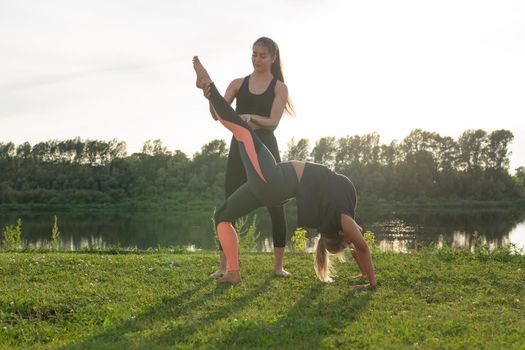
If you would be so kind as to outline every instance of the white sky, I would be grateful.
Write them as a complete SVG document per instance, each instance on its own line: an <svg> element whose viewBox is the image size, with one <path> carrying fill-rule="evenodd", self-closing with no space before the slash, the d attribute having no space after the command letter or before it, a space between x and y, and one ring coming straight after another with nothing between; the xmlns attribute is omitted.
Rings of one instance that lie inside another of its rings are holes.
<svg viewBox="0 0 525 350"><path fill-rule="evenodd" d="M180 149L190 156L213 138L230 139L230 134L208 115L207 103L195 87L191 59L198 54L222 92L232 79L251 74L251 43L260 36L270 36L280 45L286 83L298 113L296 118L284 117L276 133L283 153L290 138L309 138L312 146L319 137L379 133L383 143L404 138L412 129L419 128L456 138L467 129L509 129L516 136L511 146L511 170L525 162L525 1L447 1L312 1L287 0L245 1L93 0L89 1L55 0L46 1L0 0L0 142L31 143L52 139L85 138L104 140L115 138L128 142L128 154L140 150L145 140L161 139L170 150Z"/></svg>

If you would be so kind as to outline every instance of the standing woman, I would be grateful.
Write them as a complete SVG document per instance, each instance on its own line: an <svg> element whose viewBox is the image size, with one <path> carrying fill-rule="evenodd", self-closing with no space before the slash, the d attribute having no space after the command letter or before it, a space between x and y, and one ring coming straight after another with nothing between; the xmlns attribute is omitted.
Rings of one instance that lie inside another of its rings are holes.
<svg viewBox="0 0 525 350"><path fill-rule="evenodd" d="M271 38L261 37L254 42L252 49L252 62L254 70L251 74L243 78L239 78L232 81L225 92L224 98L230 105L236 98L236 113L248 123L275 158L277 162L281 162L277 141L273 132L277 127L284 112L294 116L294 108L288 96L288 91L283 76L278 45ZM284 246L286 241L287 223L283 206L267 207L271 218L275 260L274 265L276 275L285 277L290 275L283 267ZM232 136L227 163L225 185L225 198L227 198L247 181L246 173L241 159L237 140ZM209 276L217 278L221 277L226 271L226 258L220 246L220 268Z"/></svg>

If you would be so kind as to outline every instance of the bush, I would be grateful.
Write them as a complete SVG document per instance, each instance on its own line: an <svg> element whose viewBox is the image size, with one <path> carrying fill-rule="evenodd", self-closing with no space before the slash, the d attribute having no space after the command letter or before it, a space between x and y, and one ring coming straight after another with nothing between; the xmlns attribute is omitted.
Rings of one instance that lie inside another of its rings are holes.
<svg viewBox="0 0 525 350"><path fill-rule="evenodd" d="M59 246L59 237L60 233L58 229L58 222L56 214L54 217L54 224L52 228L52 233L51 248L54 250L58 250Z"/></svg>
<svg viewBox="0 0 525 350"><path fill-rule="evenodd" d="M293 244L293 250L296 252L305 252L306 250L306 244L308 240L306 236L307 231L303 228L297 228L291 238L291 240Z"/></svg>
<svg viewBox="0 0 525 350"><path fill-rule="evenodd" d="M488 245L485 241L482 236L477 233L476 232L473 236L474 242L474 253L476 257L477 258L483 261L487 260L490 256L489 257L490 253Z"/></svg>
<svg viewBox="0 0 525 350"><path fill-rule="evenodd" d="M10 225L5 227L3 235L4 237L3 242L3 246L4 250L9 251L15 251L20 249L21 237L21 233L22 219L18 218L15 225Z"/></svg>
<svg viewBox="0 0 525 350"><path fill-rule="evenodd" d="M450 247L445 245L446 246L440 247L442 248L437 249L437 256L440 260L447 261L447 262L450 261L454 260L456 256L456 252L451 248Z"/></svg>
<svg viewBox="0 0 525 350"><path fill-rule="evenodd" d="M376 243L375 239L375 235L374 233L370 231L366 231L363 235L372 253L378 252L380 249L379 245L377 244Z"/></svg>

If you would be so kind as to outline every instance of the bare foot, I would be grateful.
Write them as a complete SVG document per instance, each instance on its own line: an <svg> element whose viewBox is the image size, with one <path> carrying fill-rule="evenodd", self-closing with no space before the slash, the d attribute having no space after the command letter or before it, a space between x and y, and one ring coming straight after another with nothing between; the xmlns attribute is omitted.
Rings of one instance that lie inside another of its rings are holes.
<svg viewBox="0 0 525 350"><path fill-rule="evenodd" d="M212 82L212 81L208 73L201 63L198 57L194 55L193 62L193 66L197 76L196 82L196 86L201 89L206 89Z"/></svg>
<svg viewBox="0 0 525 350"><path fill-rule="evenodd" d="M352 280L367 279L367 276L365 275L359 274L351 277Z"/></svg>
<svg viewBox="0 0 525 350"><path fill-rule="evenodd" d="M217 270L209 275L210 278L212 278L216 279L222 277L226 271L225 270L217 269Z"/></svg>
<svg viewBox="0 0 525 350"><path fill-rule="evenodd" d="M282 268L280 269L276 269L275 272L276 276L281 277L290 277L291 275L291 274Z"/></svg>
<svg viewBox="0 0 525 350"><path fill-rule="evenodd" d="M373 286L368 283L367 284L359 285L355 285L351 287L355 290L373 290L377 287L375 286Z"/></svg>
<svg viewBox="0 0 525 350"><path fill-rule="evenodd" d="M241 282L240 272L238 271L227 271L221 278L217 279L217 282L222 283L237 284Z"/></svg>

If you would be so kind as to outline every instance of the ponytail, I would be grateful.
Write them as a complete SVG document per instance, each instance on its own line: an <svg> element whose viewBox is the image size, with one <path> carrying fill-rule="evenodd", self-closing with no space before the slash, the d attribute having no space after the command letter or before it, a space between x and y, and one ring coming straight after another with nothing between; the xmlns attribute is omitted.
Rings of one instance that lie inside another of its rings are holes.
<svg viewBox="0 0 525 350"><path fill-rule="evenodd" d="M333 267L330 263L329 254L337 255L340 261L344 261L344 255L342 254L344 247L339 237L335 238L327 238L322 235L317 239L314 267L316 274L320 281L327 283L333 282L333 276L335 276L335 271Z"/></svg>
<svg viewBox="0 0 525 350"><path fill-rule="evenodd" d="M265 37L261 37L254 42L253 46L260 45L266 47L269 51L272 57L276 58L275 59L271 66L271 72L274 77L275 78L283 83L284 83L284 78L283 73L280 56L280 51L278 46L276 42L269 38ZM290 97L288 97L285 107L285 111L290 115L295 116L295 109Z"/></svg>
<svg viewBox="0 0 525 350"><path fill-rule="evenodd" d="M315 263L314 267L317 277L323 282L328 283L333 281L329 274L329 260L326 249L324 239L323 237L319 237L317 241L316 253L315 258Z"/></svg>

